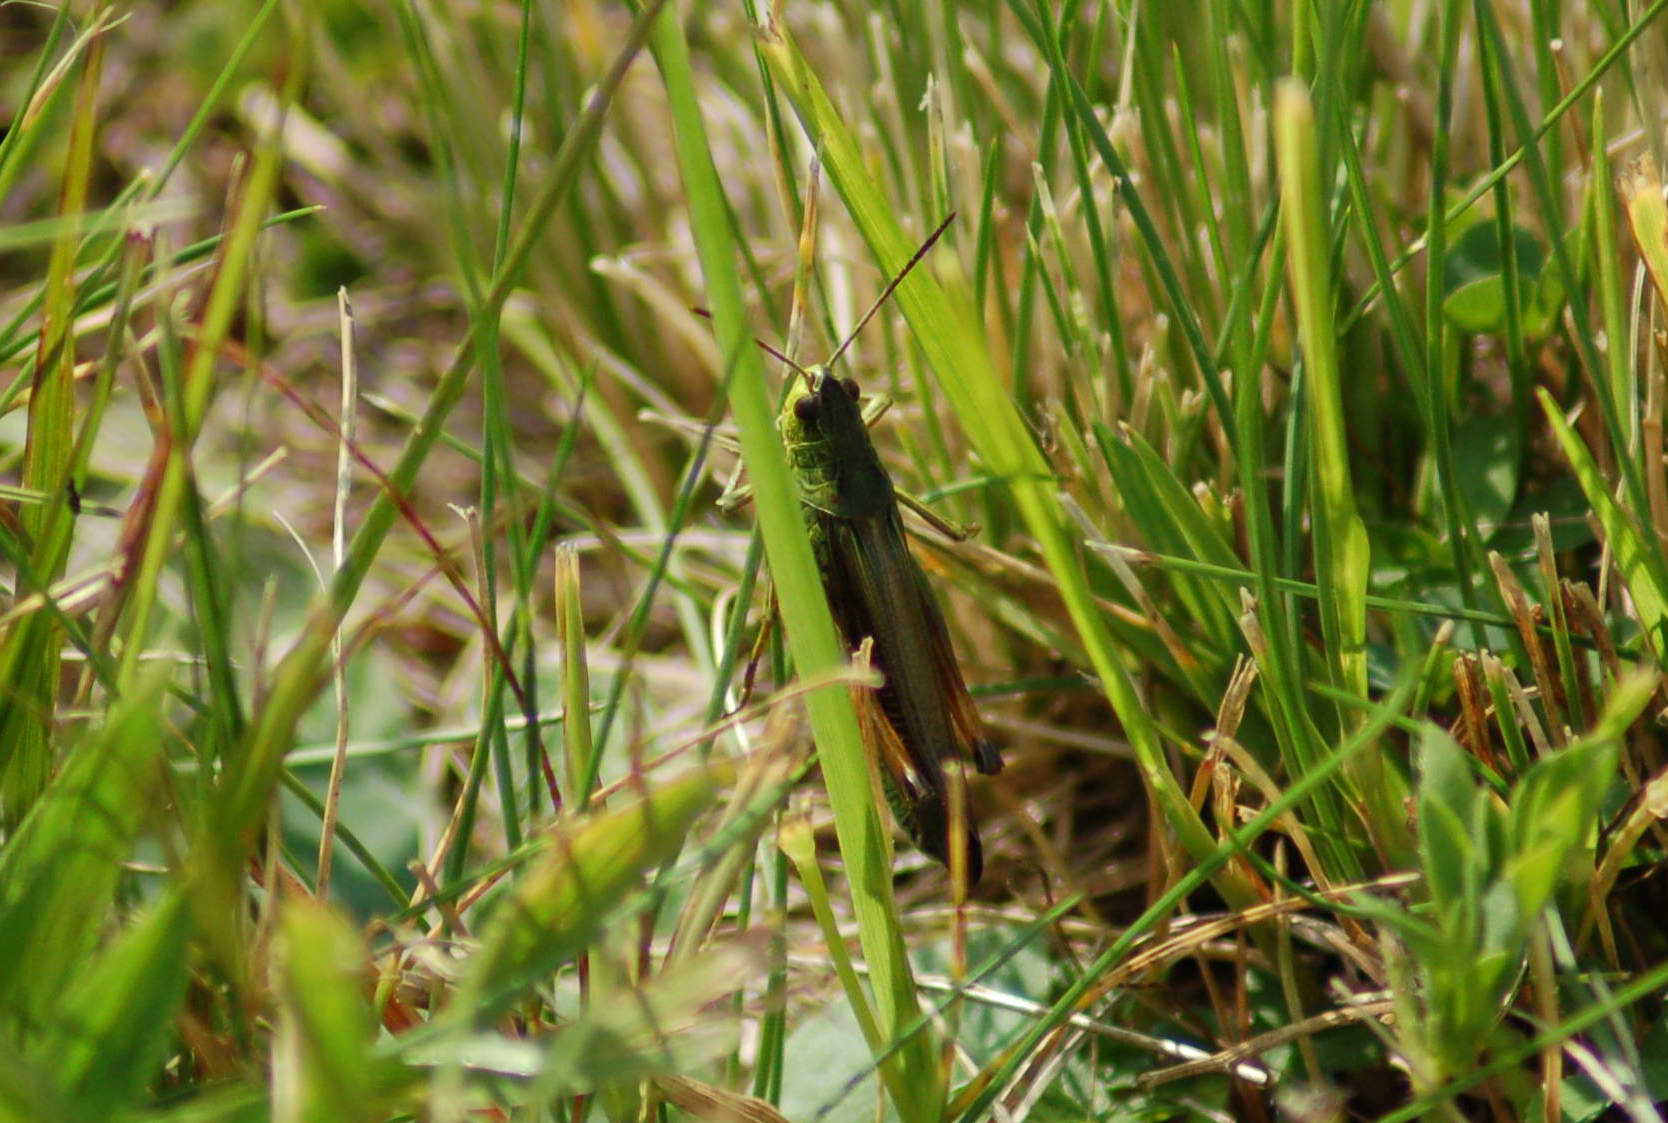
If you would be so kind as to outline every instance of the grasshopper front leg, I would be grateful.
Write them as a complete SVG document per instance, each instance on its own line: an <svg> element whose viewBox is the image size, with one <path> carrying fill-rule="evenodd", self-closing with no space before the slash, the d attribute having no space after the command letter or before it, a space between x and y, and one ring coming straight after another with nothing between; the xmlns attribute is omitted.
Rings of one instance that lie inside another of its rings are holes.
<svg viewBox="0 0 1668 1123"><path fill-rule="evenodd" d="M778 606L774 583L768 585L767 607L743 672L742 687L736 704L723 718L728 719L745 709L748 705L754 692L758 668L762 660L767 642L778 615Z"/></svg>

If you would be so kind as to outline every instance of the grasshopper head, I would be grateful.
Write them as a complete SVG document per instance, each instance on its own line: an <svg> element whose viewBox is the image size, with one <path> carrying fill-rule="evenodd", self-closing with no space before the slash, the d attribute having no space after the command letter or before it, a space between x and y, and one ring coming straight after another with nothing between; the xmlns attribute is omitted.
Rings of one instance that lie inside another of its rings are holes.
<svg viewBox="0 0 1668 1123"><path fill-rule="evenodd" d="M784 435L803 441L820 441L829 443L837 454L843 451L856 452L869 446L859 403L860 391L855 379L836 377L824 364L807 368L805 378L796 380L780 413ZM846 448L854 440L861 445Z"/></svg>

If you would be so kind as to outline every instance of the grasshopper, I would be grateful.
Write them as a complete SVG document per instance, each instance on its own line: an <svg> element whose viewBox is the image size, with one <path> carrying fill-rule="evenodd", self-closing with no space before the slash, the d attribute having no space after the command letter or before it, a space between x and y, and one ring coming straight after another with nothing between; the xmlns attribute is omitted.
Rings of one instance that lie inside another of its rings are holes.
<svg viewBox="0 0 1668 1123"><path fill-rule="evenodd" d="M982 876L982 847L960 783L952 785L945 763L970 760L981 775L998 773L1003 765L995 745L987 739L957 662L943 614L927 578L906 543L897 492L871 441L857 382L832 371L847 346L954 218L953 213L930 235L827 362L806 368L765 344L760 345L799 372L781 407L778 419L830 607L844 640L853 651L872 638L871 661L884 676L883 686L855 694L864 740L876 763L881 786L899 824L920 849L952 868L952 830L959 828L967 886Z"/></svg>

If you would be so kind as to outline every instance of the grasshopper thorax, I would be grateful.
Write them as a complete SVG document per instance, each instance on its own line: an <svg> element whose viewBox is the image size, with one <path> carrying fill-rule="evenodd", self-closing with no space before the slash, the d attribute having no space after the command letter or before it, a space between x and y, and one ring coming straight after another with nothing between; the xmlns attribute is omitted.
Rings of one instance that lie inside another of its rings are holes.
<svg viewBox="0 0 1668 1123"><path fill-rule="evenodd" d="M833 513L849 516L876 511L892 502L892 487L873 446L861 411L859 386L853 379L836 377L825 364L805 369L791 388L781 410L779 424L806 502Z"/></svg>

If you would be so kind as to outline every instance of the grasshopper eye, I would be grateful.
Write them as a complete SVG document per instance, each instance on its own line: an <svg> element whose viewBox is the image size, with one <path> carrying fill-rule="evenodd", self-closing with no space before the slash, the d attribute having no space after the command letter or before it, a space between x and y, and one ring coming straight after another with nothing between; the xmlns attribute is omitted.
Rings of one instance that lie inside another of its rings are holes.
<svg viewBox="0 0 1668 1123"><path fill-rule="evenodd" d="M818 415L819 403L815 396L807 394L795 400L793 407L794 413L797 419L802 422L807 423L814 421Z"/></svg>
<svg viewBox="0 0 1668 1123"><path fill-rule="evenodd" d="M853 401L859 400L860 396L860 389L859 385L855 379L850 377L841 379L841 384Z"/></svg>

